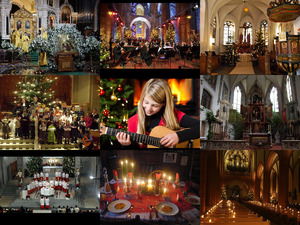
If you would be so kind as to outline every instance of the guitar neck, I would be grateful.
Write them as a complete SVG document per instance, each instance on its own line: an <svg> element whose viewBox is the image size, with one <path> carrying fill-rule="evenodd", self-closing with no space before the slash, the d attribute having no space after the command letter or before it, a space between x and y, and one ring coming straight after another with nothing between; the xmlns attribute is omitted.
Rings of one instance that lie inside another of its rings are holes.
<svg viewBox="0 0 300 225"><path fill-rule="evenodd" d="M111 128L107 127L106 135L116 136L118 132L122 132L128 134L131 138L131 140L136 142L145 144L150 145L152 145L157 147L161 147L160 141L161 139L157 137L154 137L142 134L135 133L122 130Z"/></svg>

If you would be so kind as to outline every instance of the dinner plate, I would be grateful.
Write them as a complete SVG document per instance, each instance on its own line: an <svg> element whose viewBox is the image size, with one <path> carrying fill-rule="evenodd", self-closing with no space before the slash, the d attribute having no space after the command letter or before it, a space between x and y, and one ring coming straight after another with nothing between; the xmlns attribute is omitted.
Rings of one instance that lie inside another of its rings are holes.
<svg viewBox="0 0 300 225"><path fill-rule="evenodd" d="M108 205L108 209L110 212L117 213L121 213L126 211L131 208L131 203L129 201L125 200L117 200L112 202ZM119 208L119 209L115 207L122 206L123 203L125 205L123 205L124 207Z"/></svg>
<svg viewBox="0 0 300 225"><path fill-rule="evenodd" d="M198 196L192 195L188 195L186 201L193 205L200 205L200 198Z"/></svg>
<svg viewBox="0 0 300 225"><path fill-rule="evenodd" d="M179 208L174 204L170 202L162 202L158 203L155 207L158 212L164 215L168 216L172 216L176 215L179 211ZM168 209L171 211L166 211Z"/></svg>

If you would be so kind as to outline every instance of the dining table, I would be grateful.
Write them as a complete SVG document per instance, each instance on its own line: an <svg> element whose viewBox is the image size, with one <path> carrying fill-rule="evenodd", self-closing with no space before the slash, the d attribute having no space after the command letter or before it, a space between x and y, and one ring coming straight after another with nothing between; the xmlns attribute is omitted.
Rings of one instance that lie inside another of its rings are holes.
<svg viewBox="0 0 300 225"><path fill-rule="evenodd" d="M100 201L100 219L112 221L118 221L134 219L136 216L140 216L140 220L157 222L162 221L186 222L192 224L196 221L200 221L200 199L196 194L191 192L185 194L183 190L185 183L181 181L176 185L173 183L160 183L160 191L165 189L165 193L162 192L155 194L155 192L142 192L137 182L133 182L129 191L127 185L125 187L123 180L119 178L118 182L119 190L115 196L111 193L105 193L105 197L103 201ZM119 202L123 202L126 206L123 211L116 212L111 206ZM162 210L165 205L171 207L173 212L169 213Z"/></svg>

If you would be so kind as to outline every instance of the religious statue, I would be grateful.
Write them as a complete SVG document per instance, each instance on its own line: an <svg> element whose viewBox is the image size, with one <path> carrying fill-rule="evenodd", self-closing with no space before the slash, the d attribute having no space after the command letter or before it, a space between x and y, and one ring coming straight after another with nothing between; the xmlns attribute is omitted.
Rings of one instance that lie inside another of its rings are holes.
<svg viewBox="0 0 300 225"><path fill-rule="evenodd" d="M41 53L40 54L40 66L46 66L48 65L46 52L45 51ZM45 28L43 27L40 28L42 33L41 32L41 37L45 39L46 41L47 39L47 32Z"/></svg>
<svg viewBox="0 0 300 225"><path fill-rule="evenodd" d="M21 47L25 53L28 53L29 39L29 38L26 32L25 32L23 36L22 37L22 46Z"/></svg>
<svg viewBox="0 0 300 225"><path fill-rule="evenodd" d="M23 182L23 177L24 179L22 171L19 169L17 174L16 175L16 176L18 180L19 185L21 185Z"/></svg>

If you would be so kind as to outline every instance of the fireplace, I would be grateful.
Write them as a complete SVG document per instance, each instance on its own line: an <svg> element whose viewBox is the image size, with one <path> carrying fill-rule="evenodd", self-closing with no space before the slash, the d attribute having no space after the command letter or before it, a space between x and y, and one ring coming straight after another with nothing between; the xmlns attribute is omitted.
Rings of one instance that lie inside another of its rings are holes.
<svg viewBox="0 0 300 225"><path fill-rule="evenodd" d="M185 113L190 116L194 116L199 117L199 79L167 79L167 81L171 88L174 101L175 108ZM139 102L142 89L147 80L135 80L137 79L133 80L134 86L134 94L133 98L134 100L133 102L134 106L137 106Z"/></svg>

